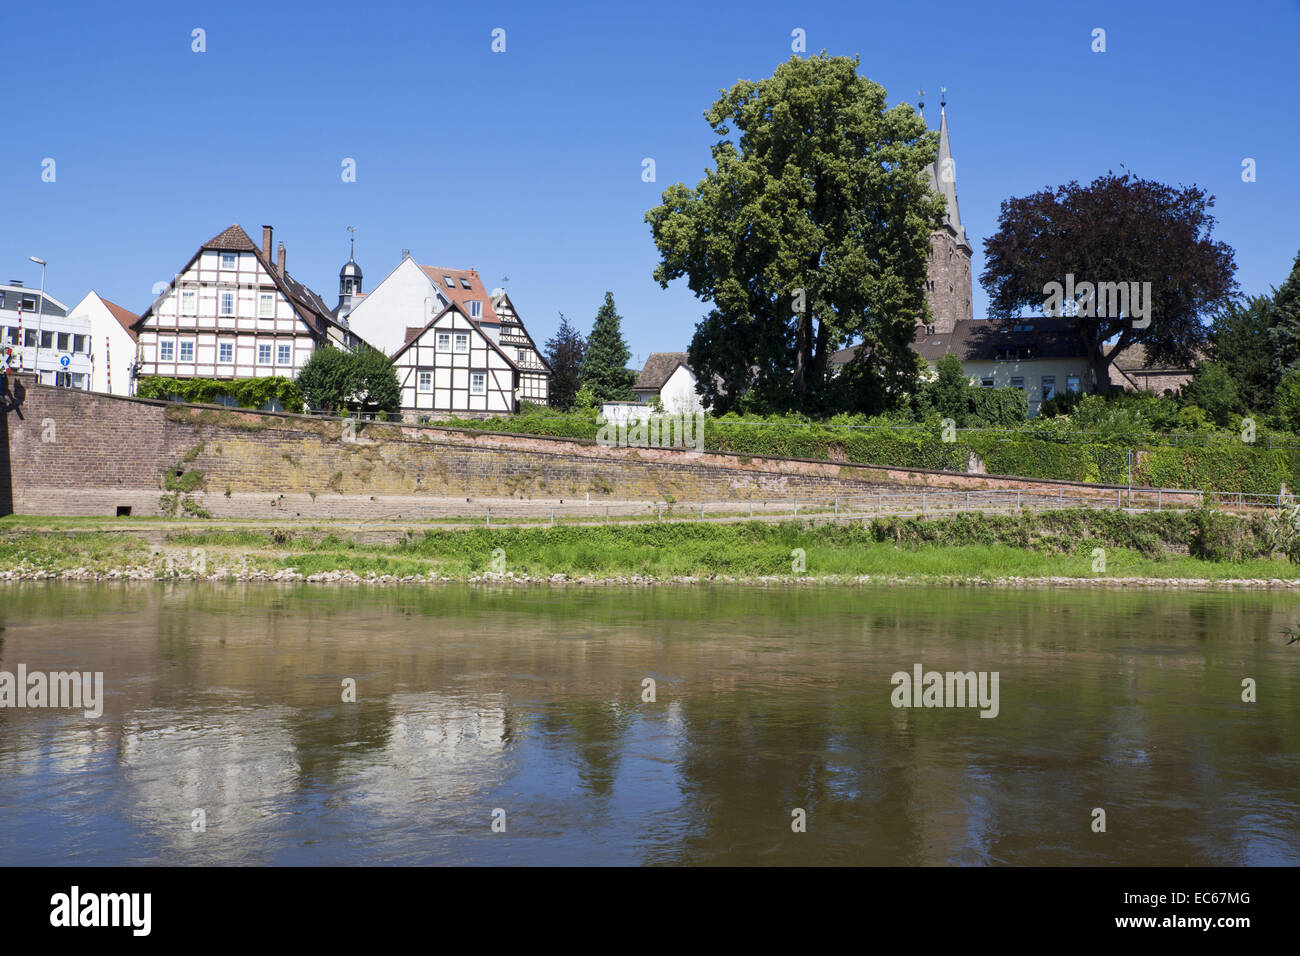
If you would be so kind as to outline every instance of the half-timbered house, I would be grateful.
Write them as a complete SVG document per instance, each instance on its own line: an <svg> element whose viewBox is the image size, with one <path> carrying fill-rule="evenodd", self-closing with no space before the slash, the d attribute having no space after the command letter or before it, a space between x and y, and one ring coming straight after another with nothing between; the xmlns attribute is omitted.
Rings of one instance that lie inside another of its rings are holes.
<svg viewBox="0 0 1300 956"><path fill-rule="evenodd" d="M478 417L516 412L521 370L513 359L468 314L461 304L454 301L443 307L425 326L408 328L405 343L392 357L402 395L403 418L410 421L455 414Z"/></svg>
<svg viewBox="0 0 1300 956"><path fill-rule="evenodd" d="M271 258L272 226L263 226L263 245L260 250L237 223L204 243L132 327L138 338L138 375L183 378L245 379L268 376L295 377L315 350L321 346L352 347L360 343L344 319L337 319L319 295L291 277L287 270L285 246L280 242L275 262Z"/></svg>

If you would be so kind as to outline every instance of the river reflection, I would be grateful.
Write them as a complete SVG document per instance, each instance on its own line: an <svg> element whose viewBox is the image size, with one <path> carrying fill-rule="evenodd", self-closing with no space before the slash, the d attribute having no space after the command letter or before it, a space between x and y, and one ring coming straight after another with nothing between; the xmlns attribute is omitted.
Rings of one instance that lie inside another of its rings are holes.
<svg viewBox="0 0 1300 956"><path fill-rule="evenodd" d="M1285 647L1279 632L1300 616L1295 598L1281 594L1076 592L943 589L327 589L323 587L12 585L0 616L0 671L103 671L107 699L98 719L70 710L0 709L0 863L327 864L341 863L530 864L1300 864L1300 646ZM982 720L977 709L893 708L890 675L920 662L926 669L999 672L999 716ZM1257 681L1258 702L1242 702L1241 681ZM1106 833L1090 829L1096 807L1107 811ZM792 832L793 810L806 812L807 832ZM344 679L356 681L356 703L342 700ZM649 677L657 699L642 700Z"/></svg>

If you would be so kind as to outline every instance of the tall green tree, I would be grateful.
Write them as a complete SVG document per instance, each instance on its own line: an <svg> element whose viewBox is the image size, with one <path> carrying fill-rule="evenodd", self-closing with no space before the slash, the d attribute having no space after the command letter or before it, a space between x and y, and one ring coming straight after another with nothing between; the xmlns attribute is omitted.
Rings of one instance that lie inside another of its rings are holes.
<svg viewBox="0 0 1300 956"><path fill-rule="evenodd" d="M938 139L909 105L886 108L886 90L857 73L859 60L823 54L807 58L792 57L765 80L737 82L703 115L719 139L712 147L714 165L694 189L678 182L663 192L662 203L645 214L662 259L653 274L663 287L684 276L693 294L713 307L698 325L689 350L691 366L704 384L703 397L715 410L726 411L742 400L756 409L824 411L832 395L843 400L843 383L830 383L826 363L833 351L854 341L861 344L848 380L873 402L899 404L915 386L917 367L910 350L915 322L929 312L924 292L930 233L942 223L943 201L921 178L926 166L936 161Z"/></svg>
<svg viewBox="0 0 1300 956"><path fill-rule="evenodd" d="M560 312L560 325L555 334L545 344L545 354L551 369L549 384L549 405L565 411L572 409L578 391L581 385L581 373L587 346L584 337L567 322L567 318Z"/></svg>
<svg viewBox="0 0 1300 956"><path fill-rule="evenodd" d="M997 233L985 240L986 268L979 279L989 295L991 316L1008 319L1024 308L1046 308L1049 282L1068 287L1072 275L1076 298L1062 303L1065 314L1078 316L1079 330L1093 373L1092 391L1103 392L1109 388L1109 367L1116 357L1140 342L1153 363L1192 365L1209 334L1200 317L1229 302L1236 287L1234 254L1226 243L1212 239L1214 198L1198 187L1174 188L1158 182L1107 173L1084 187L1077 182L1002 202ZM1128 310L1114 307L1119 300L1077 284L1092 283L1150 284L1150 297L1137 317L1131 299Z"/></svg>
<svg viewBox="0 0 1300 956"><path fill-rule="evenodd" d="M395 371L388 357L377 349L365 344L351 350L325 346L317 349L299 373L296 383L308 406L321 411L334 412L349 410L372 414L380 412L395 417L400 414L401 394Z"/></svg>
<svg viewBox="0 0 1300 956"><path fill-rule="evenodd" d="M637 375L626 367L631 355L621 332L621 318L616 309L612 293L607 291L602 305L598 311L589 337L582 367L582 386L588 387L597 402L630 400L633 396L631 389Z"/></svg>
<svg viewBox="0 0 1300 956"><path fill-rule="evenodd" d="M1280 287L1274 290L1271 300L1269 337L1271 346L1273 382L1278 385L1288 370L1300 367L1300 253L1298 253L1289 276Z"/></svg>
<svg viewBox="0 0 1300 956"><path fill-rule="evenodd" d="M1211 359L1232 381L1239 406L1233 411L1266 410L1272 408L1277 381L1277 375L1273 366L1273 348L1270 333L1274 319L1271 299L1267 296L1256 296L1246 300L1234 300L1216 313L1211 327L1208 353ZM1199 378L1205 366L1201 366L1196 374ZM1197 401L1203 407L1208 407L1203 402Z"/></svg>

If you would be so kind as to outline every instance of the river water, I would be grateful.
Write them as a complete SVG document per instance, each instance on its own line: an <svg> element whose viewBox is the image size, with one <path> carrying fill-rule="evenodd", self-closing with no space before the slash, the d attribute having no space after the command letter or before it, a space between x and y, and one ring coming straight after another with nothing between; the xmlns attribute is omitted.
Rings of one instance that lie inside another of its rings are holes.
<svg viewBox="0 0 1300 956"><path fill-rule="evenodd" d="M1287 646L1281 630L1300 619L1299 603L1289 594L898 588L328 588L314 585L10 585L0 606L0 672L103 672L102 711L0 707L0 864L1189 864L1297 865L1300 852L1300 644ZM935 671L998 674L996 716L982 717L980 706L901 707L892 674ZM1255 702L1242 701L1245 678L1255 681Z"/></svg>

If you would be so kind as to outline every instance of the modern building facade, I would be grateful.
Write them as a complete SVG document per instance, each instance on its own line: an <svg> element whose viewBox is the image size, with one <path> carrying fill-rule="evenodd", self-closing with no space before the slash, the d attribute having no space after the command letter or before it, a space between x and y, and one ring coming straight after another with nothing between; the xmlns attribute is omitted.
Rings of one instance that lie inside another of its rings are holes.
<svg viewBox="0 0 1300 956"><path fill-rule="evenodd" d="M19 281L0 286L0 358L7 371L35 373L38 383L89 390L91 386L92 363L91 324L86 318L70 316L66 306L48 293L26 287Z"/></svg>

